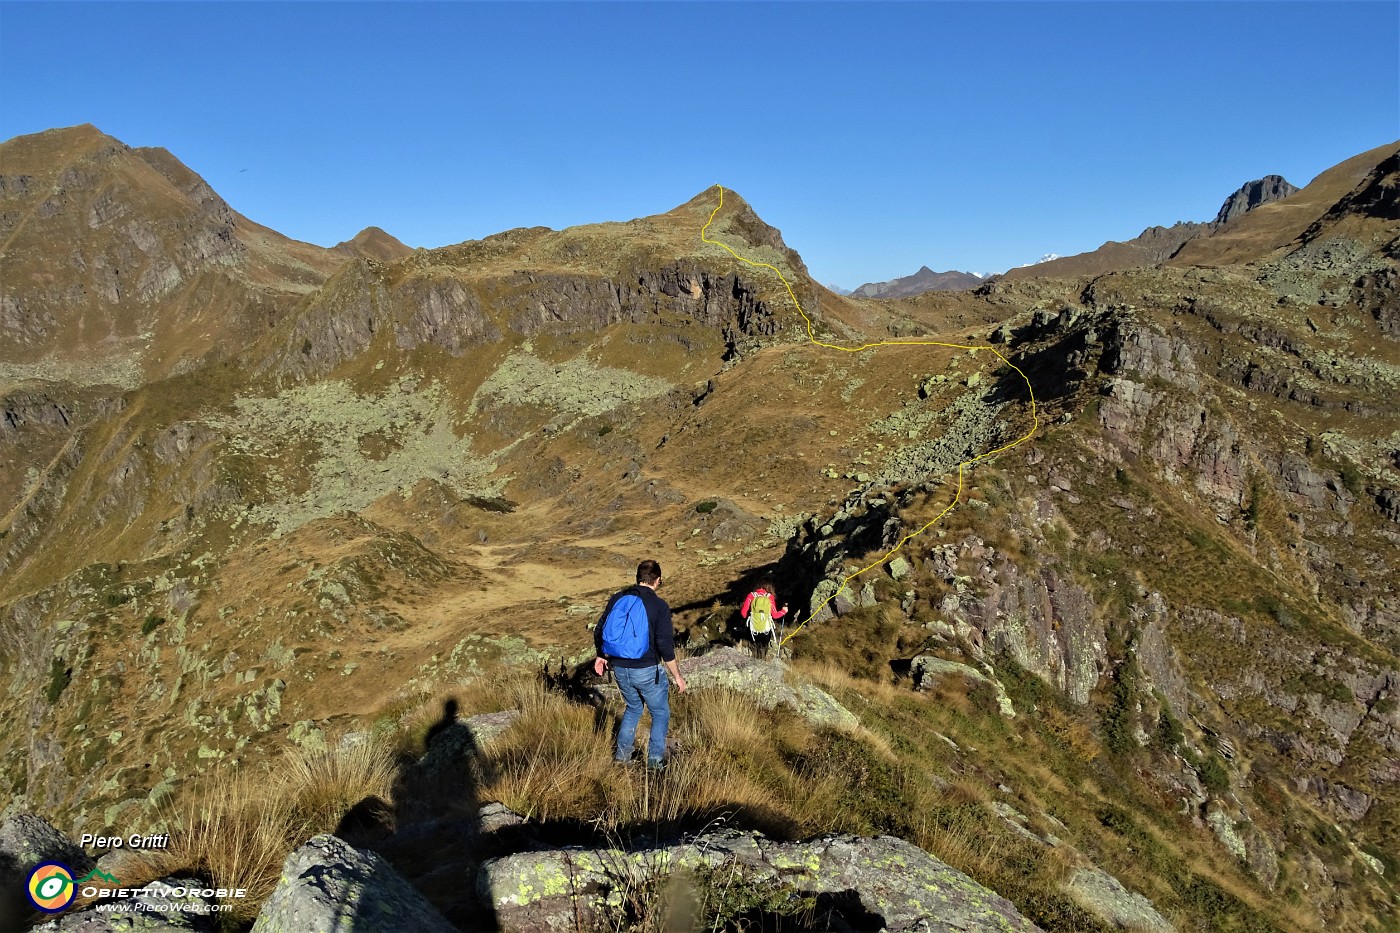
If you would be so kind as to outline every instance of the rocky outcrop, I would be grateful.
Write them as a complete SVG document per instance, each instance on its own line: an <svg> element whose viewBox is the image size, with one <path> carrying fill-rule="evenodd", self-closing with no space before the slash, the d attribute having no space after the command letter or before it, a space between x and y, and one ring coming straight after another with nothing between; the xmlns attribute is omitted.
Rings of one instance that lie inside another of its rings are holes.
<svg viewBox="0 0 1400 933"><path fill-rule="evenodd" d="M1218 225L1226 223L1262 205L1283 199L1300 190L1280 176L1270 174L1260 179L1248 182L1228 197L1222 205L1213 222Z"/></svg>
<svg viewBox="0 0 1400 933"><path fill-rule="evenodd" d="M978 684L985 684L991 687L996 693L999 712L1006 718L1014 718L1016 714L1014 707L1002 684L993 676L961 663L926 655L914 657L911 663L911 672L917 689L926 689L944 678L953 677L964 678Z"/></svg>
<svg viewBox="0 0 1400 933"><path fill-rule="evenodd" d="M682 259L663 266L635 265L607 273L506 272L486 274L442 261L448 257L426 252L387 268L359 260L333 278L301 314L282 345L273 353L271 368L300 376L320 374L366 350L377 333L387 330L402 350L431 344L458 356L471 348L502 339L508 333L528 338L541 334L600 330L618 322L639 323L665 309L720 328L732 355L777 332L776 316L753 282L735 272L722 272L698 260Z"/></svg>
<svg viewBox="0 0 1400 933"><path fill-rule="evenodd" d="M678 845L646 849L573 849L523 853L489 861L482 867L478 885L483 901L492 906L501 933L540 933L587 928L615 917L672 878L674 884L689 885L700 909L723 898L735 915L801 918L804 913L830 919L831 928L961 933L1031 931L1039 930L1008 901L909 843L892 837L829 836L798 843L775 843L755 833L707 834ZM643 911L662 913L656 904L643 904Z"/></svg>
<svg viewBox="0 0 1400 933"><path fill-rule="evenodd" d="M8 861L11 870L20 874L0 877L0 886L7 888L18 879L22 880L34 866L46 861L61 862L76 872L85 873L93 867L94 861L69 838L55 829L44 819L33 814L21 812L11 815L0 826L0 858Z"/></svg>
<svg viewBox="0 0 1400 933"><path fill-rule="evenodd" d="M456 929L379 855L356 849L334 836L322 835L313 838L287 858L279 884L262 909L252 929L254 933L304 933L323 930L341 933L396 933L410 929L419 933L456 933Z"/></svg>
<svg viewBox="0 0 1400 933"><path fill-rule="evenodd" d="M1075 703L1086 704L1106 661L1106 635L1091 595L1076 581L1048 566L1031 573L975 536L958 543L938 546L929 551L929 570L948 587L937 606L955 630L960 623L972 626L978 634L975 640L1001 656L1010 656L1022 667L1061 689Z"/></svg>
<svg viewBox="0 0 1400 933"><path fill-rule="evenodd" d="M1115 878L1100 869L1082 868L1075 871L1065 886L1065 890L1079 905L1093 914L1113 929L1138 931L1138 933L1175 933L1175 928L1158 913L1153 905L1143 896L1127 889Z"/></svg>
<svg viewBox="0 0 1400 933"><path fill-rule="evenodd" d="M17 930L23 917L35 915L24 894L29 873L39 864L50 861L64 863L78 878L92 869L94 862L82 849L40 817L30 813L21 812L13 814L0 823L0 931L8 933L12 920Z"/></svg>
<svg viewBox="0 0 1400 933"><path fill-rule="evenodd" d="M784 678L784 668L779 662L758 660L735 648L717 647L702 655L684 659L679 666L691 689L726 688L751 696L763 710L785 705L815 725L844 729L855 729L859 723L853 714L825 692L810 684L789 685Z"/></svg>
<svg viewBox="0 0 1400 933"><path fill-rule="evenodd" d="M1385 221L1400 221L1400 152L1396 152L1380 162L1359 185L1339 201L1300 236L1304 244L1321 237L1347 217L1362 217Z"/></svg>

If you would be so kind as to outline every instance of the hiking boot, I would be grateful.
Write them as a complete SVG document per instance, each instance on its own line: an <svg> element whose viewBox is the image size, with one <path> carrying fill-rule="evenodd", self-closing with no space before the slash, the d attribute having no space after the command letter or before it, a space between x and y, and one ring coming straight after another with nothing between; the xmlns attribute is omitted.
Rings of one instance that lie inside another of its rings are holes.
<svg viewBox="0 0 1400 933"><path fill-rule="evenodd" d="M666 763L664 759L648 759L646 766L647 771L654 774L663 773L666 767Z"/></svg>

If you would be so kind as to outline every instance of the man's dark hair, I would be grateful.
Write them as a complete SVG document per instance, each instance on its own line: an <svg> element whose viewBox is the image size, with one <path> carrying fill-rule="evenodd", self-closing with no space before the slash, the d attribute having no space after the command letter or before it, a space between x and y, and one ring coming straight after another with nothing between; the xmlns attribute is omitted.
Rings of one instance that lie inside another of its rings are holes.
<svg viewBox="0 0 1400 933"><path fill-rule="evenodd" d="M648 559L640 562L637 568L636 577L637 583L654 584L661 579L661 567L657 561Z"/></svg>

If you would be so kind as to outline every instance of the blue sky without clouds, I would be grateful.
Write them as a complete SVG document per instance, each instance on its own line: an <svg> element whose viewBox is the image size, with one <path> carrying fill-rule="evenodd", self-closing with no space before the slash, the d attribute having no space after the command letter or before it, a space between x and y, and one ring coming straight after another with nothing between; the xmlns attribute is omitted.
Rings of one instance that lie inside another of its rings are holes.
<svg viewBox="0 0 1400 933"><path fill-rule="evenodd" d="M1400 137L1400 5L1393 3L526 3L2 3L0 7L0 138L89 121L132 146L164 146L205 178L241 213L291 236L329 246L374 223L413 246L438 246L524 225L563 226L661 213L717 182L737 190L802 253L815 277L849 287L930 267L986 272L1134 236L1149 224L1211 219L1223 198L1246 180L1277 172L1300 186L1338 161Z"/></svg>

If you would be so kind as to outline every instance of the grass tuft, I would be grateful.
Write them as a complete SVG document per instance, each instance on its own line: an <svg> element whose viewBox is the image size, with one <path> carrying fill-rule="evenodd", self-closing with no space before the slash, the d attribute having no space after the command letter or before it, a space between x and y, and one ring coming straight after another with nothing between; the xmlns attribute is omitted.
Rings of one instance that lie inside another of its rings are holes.
<svg viewBox="0 0 1400 933"><path fill-rule="evenodd" d="M166 808L161 818L171 829L168 848L134 854L122 864L124 886L133 887L171 875L193 873L209 879L218 887L247 889L247 898L227 899L228 910L219 917L236 924L251 921L277 885L286 856L314 835L334 831L343 816L356 803L370 796L390 797L394 774L393 759L387 750L376 743L369 742L312 754L288 751L276 767L261 772L223 773Z"/></svg>

